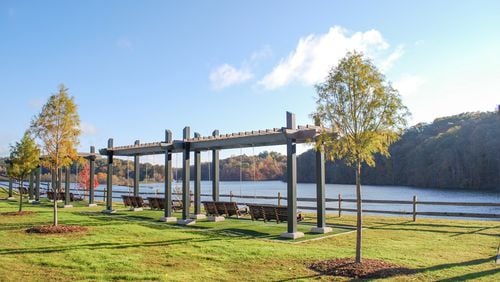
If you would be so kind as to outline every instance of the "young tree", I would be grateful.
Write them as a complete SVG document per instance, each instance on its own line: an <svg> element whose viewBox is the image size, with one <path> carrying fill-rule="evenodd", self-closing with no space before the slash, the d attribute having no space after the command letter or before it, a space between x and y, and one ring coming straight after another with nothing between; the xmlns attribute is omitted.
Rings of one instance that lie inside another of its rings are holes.
<svg viewBox="0 0 500 282"><path fill-rule="evenodd" d="M388 147L399 138L406 125L406 119L409 114L407 108L403 105L398 91L392 87L390 83L386 83L384 77L370 61L361 54L354 52L346 55L335 68L331 70L325 82L315 86L318 95L316 112L312 115L319 120L322 125L333 128L333 132L325 132L320 135L318 144L323 145L329 159L345 159L349 165L355 166L356 174L357 220L356 262L361 263L362 215L361 168L362 162L370 166L375 166L373 155L377 153L389 157ZM322 149L319 145L317 149Z"/></svg>
<svg viewBox="0 0 500 282"><path fill-rule="evenodd" d="M74 98L68 95L68 90L64 85L60 85L58 93L51 95L49 99L42 109L38 116L33 119L31 127L32 131L41 141L44 155L42 162L44 166L48 167L57 172L60 168L69 166L76 160L78 156L76 148L79 142L78 138L80 134L79 124L80 122ZM53 225L58 226L57 201L54 199ZM58 195L60 188L53 184L53 189L54 195ZM56 183L58 183L58 174L56 173Z"/></svg>
<svg viewBox="0 0 500 282"><path fill-rule="evenodd" d="M40 155L40 151L36 144L34 140L30 135L29 132L25 132L23 137L20 141L15 143L15 145L11 146L11 150L10 154L9 165L7 168L7 172L10 177L17 179L20 184L19 191L20 198L19 207L19 212L22 212L23 204L23 196L24 180L26 176L37 168L39 164Z"/></svg>

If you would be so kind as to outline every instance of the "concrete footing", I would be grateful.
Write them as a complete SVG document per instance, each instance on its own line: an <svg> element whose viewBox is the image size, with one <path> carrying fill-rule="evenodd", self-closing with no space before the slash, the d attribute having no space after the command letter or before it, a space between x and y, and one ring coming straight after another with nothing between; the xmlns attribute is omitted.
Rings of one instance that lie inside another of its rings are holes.
<svg viewBox="0 0 500 282"><path fill-rule="evenodd" d="M161 216L160 221L168 223L175 222L177 222L177 218L175 217L162 217Z"/></svg>
<svg viewBox="0 0 500 282"><path fill-rule="evenodd" d="M15 200L15 197L8 197L7 200Z"/></svg>
<svg viewBox="0 0 500 282"><path fill-rule="evenodd" d="M292 233L283 233L279 236L283 238L293 239L297 239L303 237L304 237L304 233L300 232L296 232Z"/></svg>
<svg viewBox="0 0 500 282"><path fill-rule="evenodd" d="M129 208L129 211L135 211L133 212L139 211L143 211L143 210L142 206L141 208Z"/></svg>
<svg viewBox="0 0 500 282"><path fill-rule="evenodd" d="M225 217L221 216L209 216L208 219L209 221L216 222L220 222L225 220Z"/></svg>
<svg viewBox="0 0 500 282"><path fill-rule="evenodd" d="M88 207L97 207L97 204L88 204Z"/></svg>
<svg viewBox="0 0 500 282"><path fill-rule="evenodd" d="M314 227L312 228L311 228L310 232L312 233L323 234L327 233L332 232L332 228L328 227Z"/></svg>
<svg viewBox="0 0 500 282"><path fill-rule="evenodd" d="M194 225L196 222L196 220L190 219L179 219L178 221L177 219L177 224L182 225Z"/></svg>
<svg viewBox="0 0 500 282"><path fill-rule="evenodd" d="M30 199L32 200L28 200L28 204L29 202L30 204L36 201L34 200Z"/></svg>
<svg viewBox="0 0 500 282"><path fill-rule="evenodd" d="M206 215L204 214L191 214L190 217L191 219L195 219L197 220L202 219L206 219Z"/></svg>
<svg viewBox="0 0 500 282"><path fill-rule="evenodd" d="M106 210L108 209L104 210L103 209L102 213L107 214L112 214L116 213L116 210Z"/></svg>
<svg viewBox="0 0 500 282"><path fill-rule="evenodd" d="M64 205L64 208L73 208L73 205Z"/></svg>

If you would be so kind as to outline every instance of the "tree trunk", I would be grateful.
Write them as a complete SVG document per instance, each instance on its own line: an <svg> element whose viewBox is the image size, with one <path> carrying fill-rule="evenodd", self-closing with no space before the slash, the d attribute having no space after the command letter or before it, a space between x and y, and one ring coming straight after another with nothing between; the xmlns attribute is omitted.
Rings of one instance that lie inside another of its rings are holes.
<svg viewBox="0 0 500 282"><path fill-rule="evenodd" d="M24 184L22 178L20 181L19 193L20 197L19 212L22 212L23 204L23 187L24 189L23 184Z"/></svg>
<svg viewBox="0 0 500 282"><path fill-rule="evenodd" d="M356 174L356 194L357 202L356 200L357 206L357 220L356 253L356 261L357 263L361 263L362 251L361 253L362 243L362 206L361 185L360 181L361 175L361 164L360 160L357 161Z"/></svg>
<svg viewBox="0 0 500 282"><path fill-rule="evenodd" d="M57 201L59 194L59 189L58 185L59 181L58 177L59 177L58 173L58 169L56 169L55 172L55 183L52 184L53 188L54 195L53 208L53 225L56 226L58 225L58 208Z"/></svg>

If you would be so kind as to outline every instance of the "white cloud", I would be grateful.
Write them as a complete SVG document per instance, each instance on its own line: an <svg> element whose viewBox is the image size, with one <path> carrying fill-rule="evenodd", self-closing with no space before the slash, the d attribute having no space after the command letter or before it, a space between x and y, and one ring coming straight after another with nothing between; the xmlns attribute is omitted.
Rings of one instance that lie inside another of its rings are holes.
<svg viewBox="0 0 500 282"><path fill-rule="evenodd" d="M35 109L41 109L43 106L45 102L45 100L41 98L31 98L33 99L29 99L28 102L29 107Z"/></svg>
<svg viewBox="0 0 500 282"><path fill-rule="evenodd" d="M393 83L393 87L399 91L402 96L412 96L417 93L418 89L421 87L424 82L424 79L419 76L416 75L404 74L397 80Z"/></svg>
<svg viewBox="0 0 500 282"><path fill-rule="evenodd" d="M116 42L116 46L122 49L128 49L128 50L132 49L133 46L132 41L127 37L126 36L118 38Z"/></svg>
<svg viewBox="0 0 500 282"><path fill-rule="evenodd" d="M363 32L350 33L345 29L339 26L335 26L330 28L326 34L317 35L313 34L300 38L296 48L285 58L283 58L277 66L258 83L262 85L267 89L275 89L286 85L294 81L299 81L308 85L316 84L324 79L327 75L329 70L333 66L349 51L355 50L361 52L377 61L381 61L382 66L386 69L390 68L394 62L402 55L402 47L400 47L393 52L385 59L381 59L381 53L389 48L389 44L384 39L379 31L373 29Z"/></svg>
<svg viewBox="0 0 500 282"><path fill-rule="evenodd" d="M93 124L85 122L80 122L80 129L83 136L93 136L97 135L97 129Z"/></svg>
<svg viewBox="0 0 500 282"><path fill-rule="evenodd" d="M253 74L249 69L245 67L238 69L228 64L223 64L215 69L211 72L209 77L213 89L218 90L222 89L229 86L242 83L252 78Z"/></svg>
<svg viewBox="0 0 500 282"><path fill-rule="evenodd" d="M396 50L391 53L388 57L384 59L378 64L379 66L380 71L384 73L388 71L399 58L404 54L403 47L404 46L399 46Z"/></svg>

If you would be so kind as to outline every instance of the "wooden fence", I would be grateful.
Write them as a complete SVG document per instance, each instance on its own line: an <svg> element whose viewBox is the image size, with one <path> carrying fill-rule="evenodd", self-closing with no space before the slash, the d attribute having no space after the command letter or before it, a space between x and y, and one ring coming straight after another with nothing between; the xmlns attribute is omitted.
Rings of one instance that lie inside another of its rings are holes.
<svg viewBox="0 0 500 282"><path fill-rule="evenodd" d="M421 201L417 200L417 196L413 196L412 200L380 200L366 199L361 202L365 204L400 205L407 205L410 211L393 210L363 209L363 212L368 213L380 214L403 215L411 216L414 222L420 216L458 217L477 218L500 218L500 214L488 213L458 212L419 211L418 208L424 206L451 206L474 207L500 207L500 203L482 202L455 202L433 201ZM237 204L242 205L248 204L243 199L276 200L277 204L280 205L288 199L279 193L275 196L241 195L236 195L231 192L228 194L220 194L219 198L227 198L231 201L238 199ZM339 217L345 212L357 212L357 209L343 207L343 203L356 203L356 199L345 199L339 194L337 198L326 198L325 202L329 203L336 202L338 207L326 207L325 210L330 211L337 211ZM297 197L297 203L305 203L309 202L316 203L316 198L306 197ZM113 195L121 195L119 196L113 196L113 199L121 199L122 194L129 194L132 192L126 191L113 191ZM149 196L163 196L163 192L141 192L140 195ZM297 209L306 210L316 210L316 206L308 206L298 205ZM96 198L103 197L106 191L104 190L95 190ZM211 197L211 194L201 194L202 197ZM183 194L177 193L171 194L178 196ZM70 189L74 192L81 191Z"/></svg>

